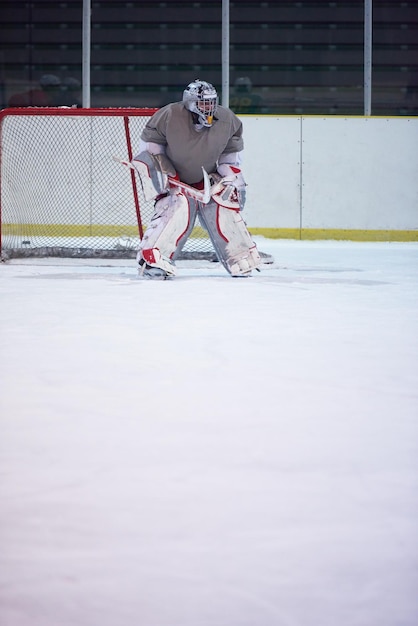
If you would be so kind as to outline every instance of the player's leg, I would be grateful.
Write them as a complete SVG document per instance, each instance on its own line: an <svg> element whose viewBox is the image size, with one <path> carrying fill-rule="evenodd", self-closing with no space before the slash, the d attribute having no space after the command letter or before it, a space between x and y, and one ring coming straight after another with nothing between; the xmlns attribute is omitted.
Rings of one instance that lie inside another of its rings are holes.
<svg viewBox="0 0 418 626"><path fill-rule="evenodd" d="M199 218L207 230L218 257L225 268L232 276L249 276L252 270L258 268L261 263L261 258L243 219L239 208L227 208L212 200L208 205L199 205Z"/></svg>
<svg viewBox="0 0 418 626"><path fill-rule="evenodd" d="M137 257L140 274L148 277L163 278L175 275L176 271L174 263L174 259L177 248L183 245L193 227L196 217L196 203L182 194L172 190L170 193L157 200L153 216L141 242Z"/></svg>

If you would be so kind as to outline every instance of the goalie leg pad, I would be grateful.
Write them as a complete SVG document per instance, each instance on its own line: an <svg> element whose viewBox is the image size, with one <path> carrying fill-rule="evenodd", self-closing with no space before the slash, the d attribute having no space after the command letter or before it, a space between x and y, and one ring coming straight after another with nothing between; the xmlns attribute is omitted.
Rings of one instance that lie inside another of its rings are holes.
<svg viewBox="0 0 418 626"><path fill-rule="evenodd" d="M255 243L253 241L240 212L236 210L229 209L213 201L208 204L200 207L199 217L208 231L211 240L220 261L228 272L233 276L249 275L253 269L258 268L262 262Z"/></svg>
<svg viewBox="0 0 418 626"><path fill-rule="evenodd" d="M146 151L144 151L137 156L132 160L132 164L139 175L144 196L146 201L152 200L169 189L168 177L175 177L176 173L175 168L164 154L153 155Z"/></svg>
<svg viewBox="0 0 418 626"><path fill-rule="evenodd" d="M160 268L171 275L175 275L175 268L172 259L179 244L184 238L185 234L194 226L188 199L181 193L171 193L156 202L154 214L141 242L136 261L141 265L145 262L148 266Z"/></svg>

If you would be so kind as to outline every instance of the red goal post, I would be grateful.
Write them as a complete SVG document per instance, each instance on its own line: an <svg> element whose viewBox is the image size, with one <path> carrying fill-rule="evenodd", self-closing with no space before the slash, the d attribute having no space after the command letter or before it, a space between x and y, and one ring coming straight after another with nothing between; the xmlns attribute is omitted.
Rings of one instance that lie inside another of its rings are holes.
<svg viewBox="0 0 418 626"><path fill-rule="evenodd" d="M124 108L95 109L45 108L28 107L16 109L6 109L0 112L0 236L1 255L3 259L19 256L47 256L133 258L153 212L153 202L146 202L134 171L119 163L115 158L132 158L138 151L140 135L145 124L156 109ZM183 257L214 258L214 251L206 232L197 224L185 247Z"/></svg>

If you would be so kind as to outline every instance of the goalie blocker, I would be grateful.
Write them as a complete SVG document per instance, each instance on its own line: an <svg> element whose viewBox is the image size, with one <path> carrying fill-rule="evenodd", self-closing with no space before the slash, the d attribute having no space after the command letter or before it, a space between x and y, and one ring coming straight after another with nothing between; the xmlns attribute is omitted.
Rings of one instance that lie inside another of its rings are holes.
<svg viewBox="0 0 418 626"><path fill-rule="evenodd" d="M213 187L202 192L175 179L175 170L167 159L158 159L148 153L141 153L132 163L140 177L142 186L148 197L157 197L154 214L140 246L137 257L140 268L140 274L162 278L174 276L176 272L174 263L186 242L194 226L198 211L200 221L207 231L219 260L231 276L247 276L261 264L261 258L241 215L240 191L236 183L238 171L235 167L231 175L222 177L217 174L212 175ZM205 188L208 181L204 171Z"/></svg>

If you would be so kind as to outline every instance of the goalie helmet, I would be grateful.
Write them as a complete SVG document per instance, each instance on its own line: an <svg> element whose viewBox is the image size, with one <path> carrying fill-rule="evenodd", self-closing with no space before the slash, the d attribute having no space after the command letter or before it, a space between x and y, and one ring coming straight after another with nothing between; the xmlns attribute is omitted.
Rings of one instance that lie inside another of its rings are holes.
<svg viewBox="0 0 418 626"><path fill-rule="evenodd" d="M218 95L213 85L207 82L197 79L189 84L183 92L183 101L186 108L198 117L198 122L207 127L211 127L218 104Z"/></svg>

